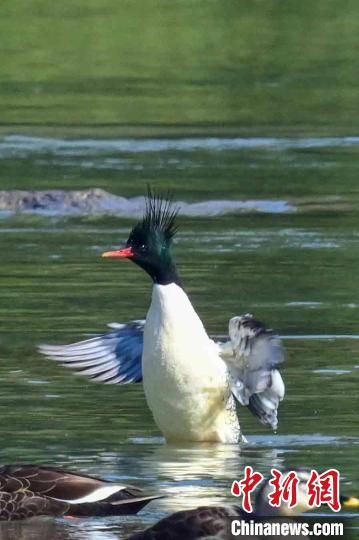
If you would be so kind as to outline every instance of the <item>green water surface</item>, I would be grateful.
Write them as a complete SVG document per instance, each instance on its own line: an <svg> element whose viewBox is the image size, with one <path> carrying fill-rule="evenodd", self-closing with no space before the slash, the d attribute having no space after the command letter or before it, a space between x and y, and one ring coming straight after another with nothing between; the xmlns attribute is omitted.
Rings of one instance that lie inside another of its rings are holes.
<svg viewBox="0 0 359 540"><path fill-rule="evenodd" d="M0 351L1 461L56 464L138 485L168 497L149 506L141 515L126 519L55 521L1 527L0 539L117 540L175 510L210 503L231 502L230 485L248 463L265 474L273 467L306 466L321 469L336 467L341 471L343 492L359 494L358 457L359 306L358 139L347 140L358 133L358 4L353 1L300 2L213 0L203 1L74 1L16 0L0 4L2 58L0 65L0 189L83 189L98 187L121 196L142 196L148 183L159 189L172 188L175 200L202 201L226 199L287 201L294 211L276 213L248 212L202 217L182 217L174 251L185 286L209 333L225 334L229 317L250 311L282 334L288 357L282 371L288 392L280 410L279 432L274 435L243 410L240 421L250 443L244 447L216 445L165 446L147 407L141 386L97 386L43 359L36 351L36 344L70 342L105 329L106 323L144 317L150 301L151 284L147 276L131 263L102 260L100 252L124 244L133 221L115 216L3 215L0 220ZM91 141L91 148L64 153L43 142L61 139ZM203 141L187 149L157 149L158 140L186 139L200 135ZM249 138L252 144L207 145L208 137ZM128 150L118 150L109 143L128 137ZM153 143L149 150L138 146L142 136ZM272 146L264 142L270 137L278 138ZM300 135L306 144L293 144Z"/></svg>

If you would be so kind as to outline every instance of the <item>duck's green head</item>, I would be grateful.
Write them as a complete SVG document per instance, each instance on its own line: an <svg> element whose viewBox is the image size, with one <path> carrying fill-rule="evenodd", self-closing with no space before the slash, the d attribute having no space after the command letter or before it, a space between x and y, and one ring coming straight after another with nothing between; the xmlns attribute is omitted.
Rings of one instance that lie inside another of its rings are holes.
<svg viewBox="0 0 359 540"><path fill-rule="evenodd" d="M180 282L176 269L174 261L171 255L171 245L175 234L177 230L176 219L178 210L172 206L171 200L160 197L149 192L146 201L145 212L141 221L135 225L131 231L125 248L113 251L103 253L102 257L117 258L128 258L145 270L151 277L154 283L165 285Z"/></svg>

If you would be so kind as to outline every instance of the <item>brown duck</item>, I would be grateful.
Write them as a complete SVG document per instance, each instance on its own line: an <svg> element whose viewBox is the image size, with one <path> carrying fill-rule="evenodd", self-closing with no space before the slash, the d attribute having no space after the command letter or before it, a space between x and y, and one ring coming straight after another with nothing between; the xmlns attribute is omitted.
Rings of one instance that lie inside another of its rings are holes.
<svg viewBox="0 0 359 540"><path fill-rule="evenodd" d="M141 489L131 486L124 486L114 482L61 469L50 467L31 465L8 465L0 468L0 521L6 521L23 519L35 516L52 516L81 517L135 514L151 501L162 497L144 495Z"/></svg>

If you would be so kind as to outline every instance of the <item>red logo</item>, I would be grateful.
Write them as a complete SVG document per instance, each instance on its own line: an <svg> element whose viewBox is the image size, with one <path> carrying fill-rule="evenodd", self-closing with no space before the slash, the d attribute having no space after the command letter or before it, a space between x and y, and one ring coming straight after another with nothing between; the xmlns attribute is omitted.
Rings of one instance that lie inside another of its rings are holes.
<svg viewBox="0 0 359 540"><path fill-rule="evenodd" d="M334 469L330 469L321 474L314 470L311 471L311 475L307 485L309 498L309 507L319 507L323 504L327 504L334 512L340 511L341 507L339 490L340 474L338 470Z"/></svg>
<svg viewBox="0 0 359 540"><path fill-rule="evenodd" d="M299 480L297 473L294 470L284 475L278 469L271 469L272 479L268 482L274 489L269 495L269 504L274 507L279 507L282 502L288 503L288 507L293 509L297 504L297 491Z"/></svg>
<svg viewBox="0 0 359 540"><path fill-rule="evenodd" d="M340 497L340 474L338 470L334 469L330 469L320 474L316 470L312 470L307 484L307 503L309 508L319 507L324 504L328 505L335 513L341 510ZM291 471L283 473L276 469L272 469L269 485L273 487L272 491L268 494L268 501L271 506L278 508L284 503L290 508L294 508L298 503L298 488L300 481L297 471ZM231 491L232 495L236 497L242 496L242 507L245 512L250 513L253 511L251 500L251 494L263 480L264 476L261 473L253 471L252 467L246 466L244 472L244 477L241 481L236 480L232 482Z"/></svg>
<svg viewBox="0 0 359 540"><path fill-rule="evenodd" d="M263 480L264 478L262 474L257 472L253 472L252 466L246 466L244 473L244 478L239 482L235 480L232 485L231 491L232 495L238 497L242 494L242 506L246 513L251 513L253 510L251 500L251 494L255 489Z"/></svg>

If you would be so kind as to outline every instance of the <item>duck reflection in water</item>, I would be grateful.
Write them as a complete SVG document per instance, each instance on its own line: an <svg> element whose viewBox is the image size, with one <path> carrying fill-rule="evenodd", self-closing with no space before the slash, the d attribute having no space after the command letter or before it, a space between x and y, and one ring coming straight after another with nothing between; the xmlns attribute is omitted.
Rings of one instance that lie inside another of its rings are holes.
<svg viewBox="0 0 359 540"><path fill-rule="evenodd" d="M234 479L233 471L243 470L246 465L250 465L254 458L262 471L268 471L272 466L281 469L285 467L283 454L275 448L265 448L261 445L249 445L239 453L238 445L210 444L192 444L177 446L164 444L155 447L140 460L144 476L152 475L157 478L154 489L160 490L165 497L156 503L156 507L167 513L176 511L178 508L187 509L197 506L211 504L220 497L221 503L232 499L230 492L230 487Z"/></svg>

